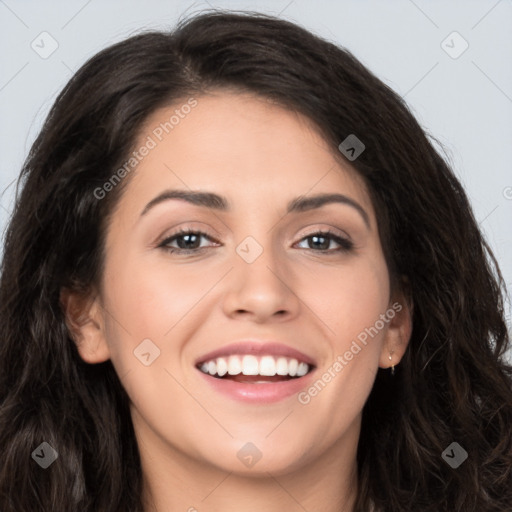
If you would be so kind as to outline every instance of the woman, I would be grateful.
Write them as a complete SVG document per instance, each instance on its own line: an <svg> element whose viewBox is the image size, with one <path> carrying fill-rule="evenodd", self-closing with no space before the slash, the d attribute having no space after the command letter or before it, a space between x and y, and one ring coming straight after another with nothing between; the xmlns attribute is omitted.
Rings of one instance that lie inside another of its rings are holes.
<svg viewBox="0 0 512 512"><path fill-rule="evenodd" d="M349 53L286 21L259 14L207 13L181 23L173 33L147 32L102 50L80 69L58 97L21 173L21 189L7 233L0 286L2 334L0 346L0 494L2 511L120 511L207 510L412 511L512 511L512 373L503 356L509 344L503 311L504 283L494 258L479 230L462 187L401 100Z"/></svg>

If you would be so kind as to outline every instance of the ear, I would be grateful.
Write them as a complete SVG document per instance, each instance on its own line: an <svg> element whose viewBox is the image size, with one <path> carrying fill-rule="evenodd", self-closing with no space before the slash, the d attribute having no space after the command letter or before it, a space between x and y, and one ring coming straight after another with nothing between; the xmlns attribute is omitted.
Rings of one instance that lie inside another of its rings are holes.
<svg viewBox="0 0 512 512"><path fill-rule="evenodd" d="M75 343L82 359L86 362L92 364L104 362L110 358L110 352L106 341L105 330L105 326L102 307L97 296L93 297L78 292L72 291L67 288L62 288L60 294L60 303L65 316L65 320L71 337Z"/></svg>
<svg viewBox="0 0 512 512"><path fill-rule="evenodd" d="M402 292L395 294L390 302L387 314L389 319L394 312L393 318L390 319L386 333L380 357L379 367L383 368L387 368L398 365L402 358L407 348L412 333L413 321L413 305L412 300L408 294Z"/></svg>

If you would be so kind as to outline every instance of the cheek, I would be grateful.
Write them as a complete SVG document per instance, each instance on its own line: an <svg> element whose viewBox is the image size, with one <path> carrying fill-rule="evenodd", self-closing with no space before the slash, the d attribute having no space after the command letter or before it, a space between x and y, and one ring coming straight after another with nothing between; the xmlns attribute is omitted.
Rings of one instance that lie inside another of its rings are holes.
<svg viewBox="0 0 512 512"><path fill-rule="evenodd" d="M208 278L197 272L188 272L186 267L182 269L177 267L173 270L171 265L163 258L146 258L138 253L126 254L122 259L113 254L105 273L106 302L109 306L118 323L135 338L141 336L161 339L183 315L192 308L200 296L208 290Z"/></svg>
<svg viewBox="0 0 512 512"><path fill-rule="evenodd" d="M314 276L305 276L301 278L303 284L301 294L310 308L324 324L326 337L331 340L332 349L338 353L347 350L353 340L375 323L386 310L389 299L389 283L387 267L382 257L362 257L353 259L345 265L341 265L337 268L331 267L316 268Z"/></svg>
<svg viewBox="0 0 512 512"><path fill-rule="evenodd" d="M322 285L325 292L323 300L316 303L317 310L321 312L322 320L329 326L330 354L327 360L323 361L316 381L299 398L299 402L309 407L311 412L320 415L331 415L336 425L344 425L356 418L363 406L371 390L378 367L382 345L386 332L387 324L381 320L381 315L385 315L389 304L389 281L387 268L383 257L353 259L353 264L336 273L330 272L318 278L317 283ZM343 407L335 406L342 403Z"/></svg>
<svg viewBox="0 0 512 512"><path fill-rule="evenodd" d="M150 257L136 250L119 252L112 251L106 265L104 280L107 339L113 363L121 376L141 363L134 358L134 353L143 341L149 339L160 350L160 354L150 368L173 366L180 358L191 325L200 325L204 318L205 313L202 307L209 292L226 270L210 266L203 271L199 272L196 265L173 266L164 254L159 254L154 250Z"/></svg>
<svg viewBox="0 0 512 512"><path fill-rule="evenodd" d="M104 277L105 302L106 338L110 350L111 360L122 383L131 400L140 410L144 410L149 416L156 411L171 429L174 421L170 404L179 402L180 390L166 369L174 373L171 362L179 360L181 351L180 330L193 314L187 315L198 300L207 290L206 284L199 278L192 282L186 279L183 272L171 272L160 263L144 261L140 254L125 252L121 255L113 252L106 266ZM163 401L162 390L166 390L165 396L173 395L173 401Z"/></svg>

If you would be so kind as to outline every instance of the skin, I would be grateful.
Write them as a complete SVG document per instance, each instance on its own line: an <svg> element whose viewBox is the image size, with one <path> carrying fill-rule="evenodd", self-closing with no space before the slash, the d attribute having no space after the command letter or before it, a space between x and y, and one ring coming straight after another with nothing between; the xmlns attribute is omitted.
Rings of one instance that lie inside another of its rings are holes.
<svg viewBox="0 0 512 512"><path fill-rule="evenodd" d="M255 96L218 91L207 96L197 97L198 105L143 159L131 176L107 230L105 267L100 292L85 298L66 290L61 294L69 325L82 358L92 365L110 358L132 402L131 411L144 473L146 511L323 511L352 511L357 486L356 457L362 410L379 368L399 364L411 334L411 311L401 294L390 296L390 278L379 238L374 210L365 185L348 163L334 154L308 119ZM272 404L246 404L221 395L208 386L193 364L199 356L240 339L277 340L304 352L315 359L319 378L367 327L372 326L397 300L402 308L307 405L299 402L296 395ZM225 213L174 199L157 204L141 217L145 205L168 188L215 192L231 202L231 210ZM287 202L299 196L336 192L350 197L368 213L369 228L358 211L347 204L332 203L308 212L284 214ZM183 227L207 232L197 244L207 248L190 255L170 254L157 245ZM330 253L319 251L307 236L327 228L355 243L351 251L339 253L336 241L325 242ZM161 354L147 367L134 357L133 350L147 337L159 348ZM169 119L177 105L155 111L141 131L138 148L159 124ZM263 248L263 253L250 265L234 249L249 235ZM263 457L250 469L240 462L236 453L249 441L261 451Z"/></svg>

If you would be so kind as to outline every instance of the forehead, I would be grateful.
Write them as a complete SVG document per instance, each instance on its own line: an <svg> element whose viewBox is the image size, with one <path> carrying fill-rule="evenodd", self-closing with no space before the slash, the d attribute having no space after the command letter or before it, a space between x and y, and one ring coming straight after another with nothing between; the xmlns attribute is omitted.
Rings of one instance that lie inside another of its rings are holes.
<svg viewBox="0 0 512 512"><path fill-rule="evenodd" d="M126 194L125 201L136 192L138 199L146 199L164 187L218 192L247 207L253 203L274 205L294 197L321 192L339 191L357 197L371 212L371 204L362 178L330 147L312 121L300 114L283 108L263 98L245 93L216 92L212 94L183 99L156 111L149 117L140 131L135 148L150 147L137 165Z"/></svg>

